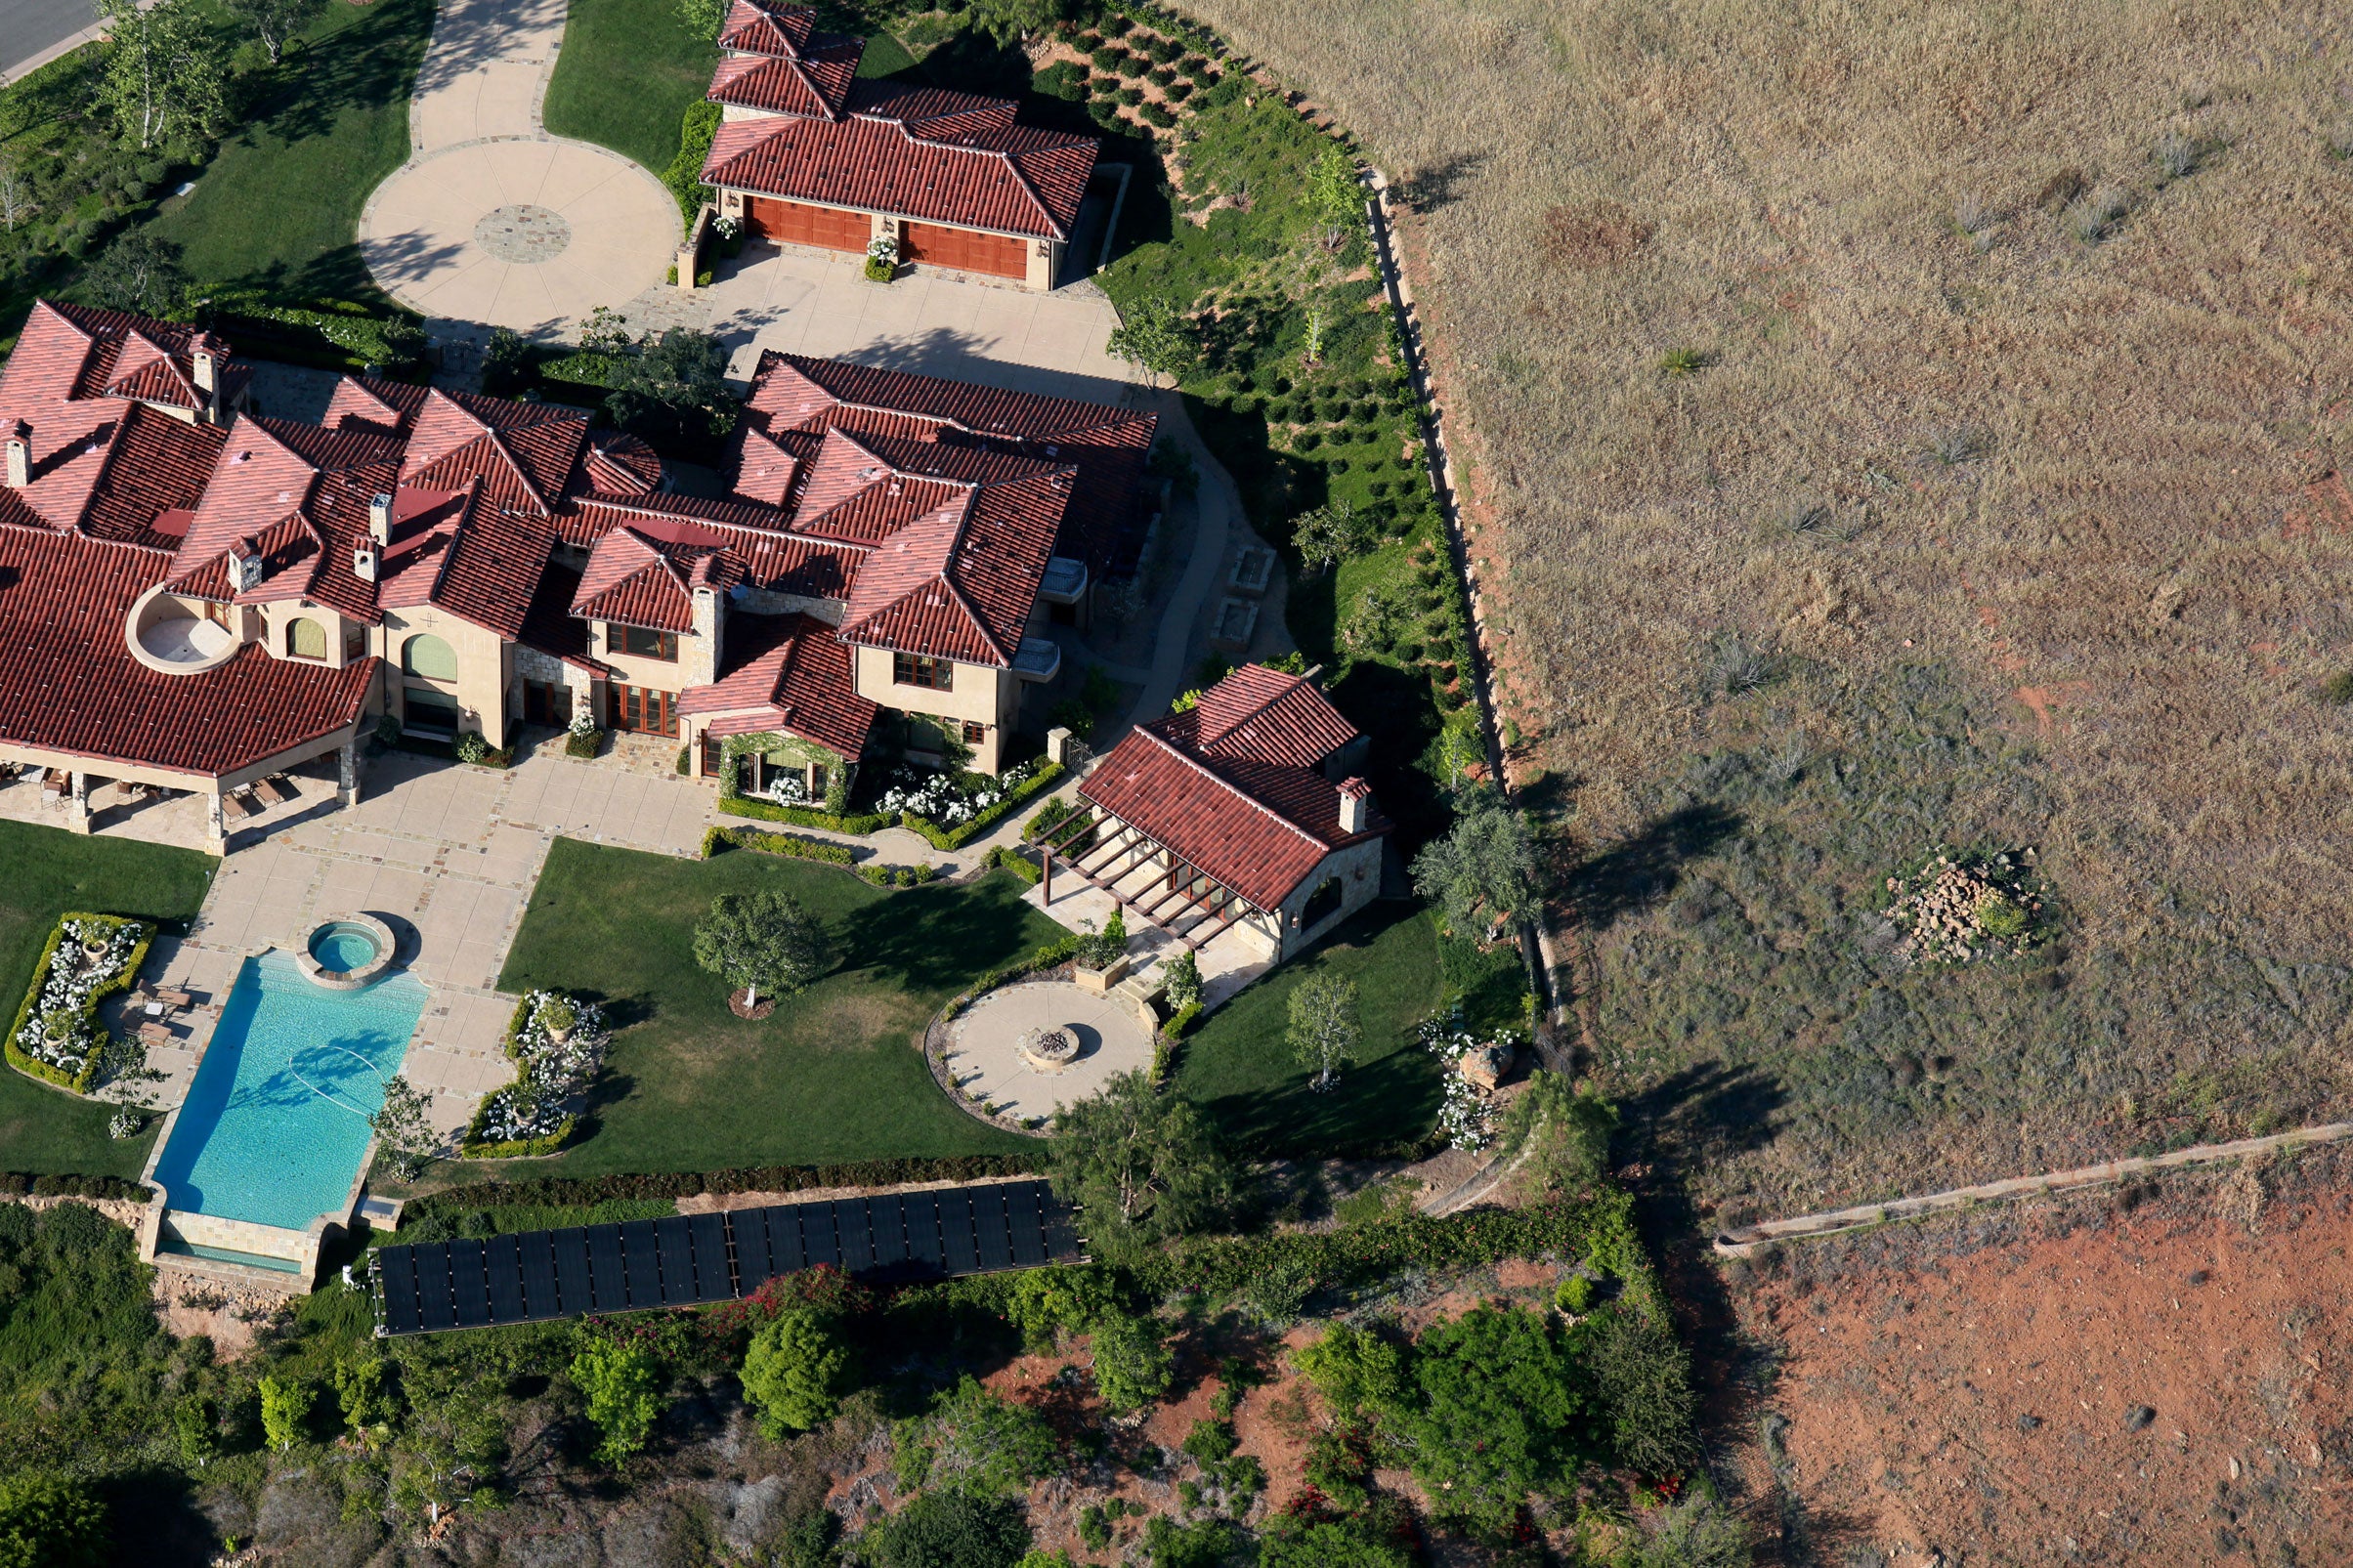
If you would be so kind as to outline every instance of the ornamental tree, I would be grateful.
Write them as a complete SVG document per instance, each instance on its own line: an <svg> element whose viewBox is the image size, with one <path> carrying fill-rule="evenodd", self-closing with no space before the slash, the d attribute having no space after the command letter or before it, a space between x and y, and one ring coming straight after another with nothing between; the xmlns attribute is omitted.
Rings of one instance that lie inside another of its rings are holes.
<svg viewBox="0 0 2353 1568"><path fill-rule="evenodd" d="M1328 1090L1336 1081L1339 1069L1354 1058L1360 1038L1357 989L1353 982L1330 970L1319 970L1305 977L1289 996L1287 1038L1299 1062L1316 1074L1311 1087L1319 1092Z"/></svg>
<svg viewBox="0 0 2353 1568"><path fill-rule="evenodd" d="M763 1430L774 1440L792 1432L811 1429L832 1419L852 1380L853 1357L830 1315L810 1306L790 1307L757 1330L750 1340L741 1377L747 1398L760 1414Z"/></svg>
<svg viewBox="0 0 2353 1568"><path fill-rule="evenodd" d="M320 7L321 0L227 0L226 11L249 34L261 43L272 65L279 64L285 47Z"/></svg>
<svg viewBox="0 0 2353 1568"><path fill-rule="evenodd" d="M951 1489L986 1497L1015 1497L1033 1480L1054 1472L1059 1446L1051 1425L1032 1407L1002 1397L967 1375L923 1418L900 1423L894 1435L894 1464L902 1485L910 1491L924 1487Z"/></svg>
<svg viewBox="0 0 2353 1568"><path fill-rule="evenodd" d="M179 310L190 286L181 246L140 230L119 235L103 250L83 273L80 290L90 302L103 308L154 317L168 317Z"/></svg>
<svg viewBox="0 0 2353 1568"><path fill-rule="evenodd" d="M397 1180L411 1181L440 1141L428 1119L433 1096L412 1086L404 1075L396 1075L386 1081L382 1104L369 1123Z"/></svg>
<svg viewBox="0 0 2353 1568"><path fill-rule="evenodd" d="M1199 357L1199 346L1191 320L1165 298L1155 297L1138 302L1110 335L1106 347L1113 356L1132 361L1154 375L1176 380L1193 367Z"/></svg>
<svg viewBox="0 0 2353 1568"><path fill-rule="evenodd" d="M203 133L224 117L229 61L192 0L167 0L144 10L138 0L98 0L97 8L108 39L106 73L99 87L99 101L113 116L122 137L145 150L171 137Z"/></svg>
<svg viewBox="0 0 2353 1568"><path fill-rule="evenodd" d="M1105 1406L1116 1412L1131 1413L1152 1404L1167 1391L1173 1379L1173 1358L1156 1320L1123 1313L1110 1314L1097 1323L1091 1336L1094 1380Z"/></svg>
<svg viewBox="0 0 2353 1568"><path fill-rule="evenodd" d="M694 932L693 954L700 966L745 989L747 1008L757 1005L762 990L788 995L804 987L825 970L828 954L822 926L794 898L779 889L763 889L748 894L720 894Z"/></svg>
<svg viewBox="0 0 2353 1568"><path fill-rule="evenodd" d="M310 1384L297 1378L263 1377L256 1383L261 1405L261 1416L266 1443L272 1450L286 1451L302 1440L305 1426L315 1403L315 1393Z"/></svg>
<svg viewBox="0 0 2353 1568"><path fill-rule="evenodd" d="M97 1497L81 1486L51 1474L30 1471L0 1479L0 1568L100 1568L110 1559L106 1508Z"/></svg>
<svg viewBox="0 0 2353 1568"><path fill-rule="evenodd" d="M723 434L731 421L732 403L725 389L726 349L714 335L674 326L613 363L605 410L619 427L655 438Z"/></svg>
<svg viewBox="0 0 2353 1568"><path fill-rule="evenodd" d="M1056 1193L1088 1211L1091 1243L1097 1255L1113 1262L1134 1256L1157 1242L1200 1228L1223 1211L1234 1198L1235 1168L1201 1111L1184 1096L1159 1094L1141 1069L1112 1079L1099 1096L1062 1109L1048 1150L1048 1172Z"/></svg>
<svg viewBox="0 0 2353 1568"><path fill-rule="evenodd" d="M1414 858L1412 873L1417 893L1441 905L1450 925L1467 935L1485 923L1490 929L1531 918L1540 899L1540 869L1535 841L1525 818L1493 789L1467 790L1461 799L1456 820L1446 835L1431 842Z"/></svg>

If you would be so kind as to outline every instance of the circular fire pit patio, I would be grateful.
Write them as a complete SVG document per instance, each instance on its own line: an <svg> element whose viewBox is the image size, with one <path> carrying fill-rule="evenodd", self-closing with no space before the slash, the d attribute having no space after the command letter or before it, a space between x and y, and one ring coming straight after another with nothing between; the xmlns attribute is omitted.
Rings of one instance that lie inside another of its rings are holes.
<svg viewBox="0 0 2353 1568"><path fill-rule="evenodd" d="M948 1024L943 1065L964 1099L1015 1121L1051 1117L1060 1107L1095 1096L1113 1076L1151 1067L1153 1037L1135 1015L1114 998L1092 995L1066 981L1035 981L1011 985L986 995Z"/></svg>

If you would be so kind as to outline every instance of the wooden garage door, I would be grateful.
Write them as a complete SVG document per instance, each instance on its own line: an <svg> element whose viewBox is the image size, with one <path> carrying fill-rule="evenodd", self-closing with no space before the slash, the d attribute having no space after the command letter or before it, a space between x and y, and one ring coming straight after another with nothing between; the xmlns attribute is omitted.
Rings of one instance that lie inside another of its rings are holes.
<svg viewBox="0 0 2353 1568"><path fill-rule="evenodd" d="M1029 241L944 226L910 223L905 226L905 257L910 261L1007 277L1026 277Z"/></svg>
<svg viewBox="0 0 2353 1568"><path fill-rule="evenodd" d="M748 225L754 233L775 240L841 250L864 252L872 234L872 222L866 213L753 196L747 199Z"/></svg>

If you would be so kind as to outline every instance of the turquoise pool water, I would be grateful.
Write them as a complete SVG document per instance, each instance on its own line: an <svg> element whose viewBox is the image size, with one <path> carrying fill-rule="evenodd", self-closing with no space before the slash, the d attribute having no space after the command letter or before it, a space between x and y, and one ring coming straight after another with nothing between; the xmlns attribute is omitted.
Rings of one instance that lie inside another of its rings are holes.
<svg viewBox="0 0 2353 1568"><path fill-rule="evenodd" d="M361 967L376 957L377 946L375 938L364 928L353 924L338 923L325 926L314 933L309 945L310 954L327 970L344 974Z"/></svg>
<svg viewBox="0 0 2353 1568"><path fill-rule="evenodd" d="M367 1120L381 1105L383 1081L399 1070L428 994L422 982L395 972L355 991L330 991L307 981L289 954L275 951L244 962L154 1173L172 1208L295 1229L345 1204L370 1134Z"/></svg>

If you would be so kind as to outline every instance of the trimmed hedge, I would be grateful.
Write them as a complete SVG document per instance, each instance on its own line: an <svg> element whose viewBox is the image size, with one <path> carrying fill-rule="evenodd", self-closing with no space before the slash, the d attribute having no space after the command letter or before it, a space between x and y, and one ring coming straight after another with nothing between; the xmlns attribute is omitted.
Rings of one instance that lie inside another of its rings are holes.
<svg viewBox="0 0 2353 1568"><path fill-rule="evenodd" d="M951 851L960 848L1061 780L1067 770L1062 765L1048 760L1033 778L967 822L952 829L944 829L911 813L902 813L901 826L919 833L937 848Z"/></svg>
<svg viewBox="0 0 2353 1568"><path fill-rule="evenodd" d="M855 870L860 877L875 886L886 888L909 888L923 885L935 879L939 874L937 869L929 866L894 867L869 864L856 867Z"/></svg>
<svg viewBox="0 0 2353 1568"><path fill-rule="evenodd" d="M621 1174L588 1178L556 1177L480 1182L447 1189L410 1200L404 1208L404 1224L415 1217L513 1205L567 1207L620 1200L661 1199L758 1191L793 1192L834 1187L877 1187L928 1181L961 1181L1037 1173L1037 1156L1019 1155L877 1160L837 1165L734 1168L710 1171Z"/></svg>
<svg viewBox="0 0 2353 1568"><path fill-rule="evenodd" d="M706 830L702 849L703 859L710 859L724 847L747 849L785 857L814 861L849 868L856 858L849 846L798 835L771 832L749 827L721 827L715 826Z"/></svg>
<svg viewBox="0 0 2353 1568"><path fill-rule="evenodd" d="M97 1027L97 1010L105 998L130 987L149 953L154 930L148 922L83 911L69 911L62 915L41 952L25 995L5 1040L5 1058L12 1067L31 1077L82 1095L87 1092L109 1039L108 1032ZM54 955L64 935L65 921L97 919L136 927L142 933L120 973L92 991L79 1011L97 1035L80 1071L70 1074L21 1051L16 1041L28 1023L50 971Z"/></svg>
<svg viewBox="0 0 2353 1568"><path fill-rule="evenodd" d="M815 809L778 804L737 795L723 795L718 799L718 809L725 814L840 832L854 836L867 836L890 824L889 818L881 814L840 816Z"/></svg>
<svg viewBox="0 0 2353 1568"><path fill-rule="evenodd" d="M1041 865L1020 850L1010 846L1000 845L992 848L986 863L993 868L1007 870L1030 885L1035 886L1042 880L1043 872Z"/></svg>
<svg viewBox="0 0 2353 1568"><path fill-rule="evenodd" d="M136 1181L106 1175L46 1174L36 1175L15 1172L0 1172L0 1196L57 1196L146 1201L151 1193L150 1188Z"/></svg>

